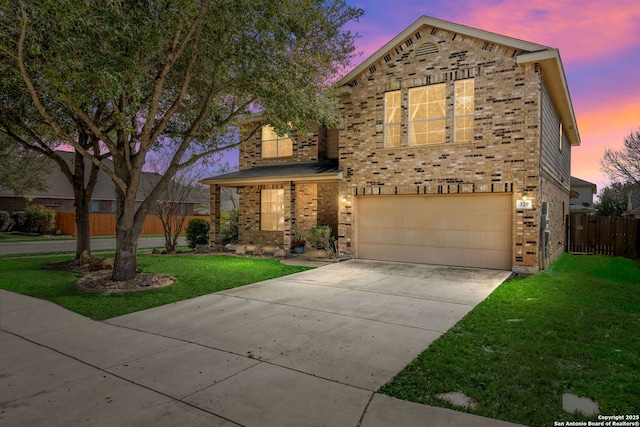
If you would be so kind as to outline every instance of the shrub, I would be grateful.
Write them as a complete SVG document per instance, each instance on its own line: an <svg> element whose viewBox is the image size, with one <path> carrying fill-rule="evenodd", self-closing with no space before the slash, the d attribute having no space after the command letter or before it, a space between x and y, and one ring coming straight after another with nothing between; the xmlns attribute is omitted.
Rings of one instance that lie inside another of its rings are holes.
<svg viewBox="0 0 640 427"><path fill-rule="evenodd" d="M3 231L8 225L10 217L9 213L5 211L0 211L0 231Z"/></svg>
<svg viewBox="0 0 640 427"><path fill-rule="evenodd" d="M13 230L18 231L26 231L27 227L27 216L25 212L23 211L16 211L11 214L11 218L13 221Z"/></svg>
<svg viewBox="0 0 640 427"><path fill-rule="evenodd" d="M186 236L189 248L195 248L196 245L208 245L209 241L209 236L210 224L206 221L200 218L194 218L189 221L186 230Z"/></svg>
<svg viewBox="0 0 640 427"><path fill-rule="evenodd" d="M324 250L328 256L332 258L336 256L337 252L336 243L336 239L331 235L332 231L330 227L325 225L326 226L319 226L312 228L309 232L308 240L309 244L316 248Z"/></svg>
<svg viewBox="0 0 640 427"><path fill-rule="evenodd" d="M239 213L237 208L229 211L225 211L221 213L221 222L220 220L221 228L220 232L221 238L221 242L224 246L229 243L236 243L238 240L238 227Z"/></svg>
<svg viewBox="0 0 640 427"><path fill-rule="evenodd" d="M33 205L27 207L24 212L26 217L26 226L24 231L35 233L43 234L51 232L55 227L56 212L52 209L46 207L42 205Z"/></svg>

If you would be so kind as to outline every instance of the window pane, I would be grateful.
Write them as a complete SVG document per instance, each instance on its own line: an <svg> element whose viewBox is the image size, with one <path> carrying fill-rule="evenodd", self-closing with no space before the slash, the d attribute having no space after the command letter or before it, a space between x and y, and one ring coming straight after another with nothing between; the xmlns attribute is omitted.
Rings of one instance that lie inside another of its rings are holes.
<svg viewBox="0 0 640 427"><path fill-rule="evenodd" d="M410 130L410 145L416 145L431 144L444 143L445 139L445 119L440 120L436 120L417 122L411 123Z"/></svg>
<svg viewBox="0 0 640 427"><path fill-rule="evenodd" d="M262 157L276 157L277 155L277 143L276 139L271 141L263 141L262 146Z"/></svg>
<svg viewBox="0 0 640 427"><path fill-rule="evenodd" d="M465 80L456 81L455 86L455 117L454 119L455 133L454 137L455 141L471 141L473 138L474 101L474 79L467 79Z"/></svg>
<svg viewBox="0 0 640 427"><path fill-rule="evenodd" d="M262 141L266 141L278 139L276 134L270 126L263 126L262 129Z"/></svg>
<svg viewBox="0 0 640 427"><path fill-rule="evenodd" d="M385 95L385 124L398 123L401 121L401 91L394 91L392 92L387 92Z"/></svg>
<svg viewBox="0 0 640 427"><path fill-rule="evenodd" d="M292 141L289 137L288 139L279 139L278 144L278 157L281 157L292 156Z"/></svg>
<svg viewBox="0 0 640 427"><path fill-rule="evenodd" d="M462 117L456 118L456 128L455 141L471 141L473 137L473 116L468 116L466 117Z"/></svg>
<svg viewBox="0 0 640 427"><path fill-rule="evenodd" d="M262 230L277 230L277 214L265 213L261 215L261 220Z"/></svg>
<svg viewBox="0 0 640 427"><path fill-rule="evenodd" d="M399 147L401 144L401 124L385 126L385 147Z"/></svg>
<svg viewBox="0 0 640 427"><path fill-rule="evenodd" d="M271 231L284 230L284 189L266 189L261 191L261 229L264 230Z"/></svg>

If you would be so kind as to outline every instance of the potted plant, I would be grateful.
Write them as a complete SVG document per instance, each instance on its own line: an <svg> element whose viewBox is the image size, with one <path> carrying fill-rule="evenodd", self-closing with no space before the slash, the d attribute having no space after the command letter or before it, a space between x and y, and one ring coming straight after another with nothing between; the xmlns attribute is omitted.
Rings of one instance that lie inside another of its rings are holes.
<svg viewBox="0 0 640 427"><path fill-rule="evenodd" d="M291 244L291 248L295 253L300 254L304 253L304 248L306 244L306 242L302 236L303 235L297 234L296 235Z"/></svg>

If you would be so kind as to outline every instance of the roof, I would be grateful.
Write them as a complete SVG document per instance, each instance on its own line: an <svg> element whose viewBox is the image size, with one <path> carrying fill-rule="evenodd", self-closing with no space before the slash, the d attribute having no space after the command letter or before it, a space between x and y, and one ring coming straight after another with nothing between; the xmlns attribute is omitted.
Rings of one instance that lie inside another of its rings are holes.
<svg viewBox="0 0 640 427"><path fill-rule="evenodd" d="M337 87L345 87L355 78L367 70L421 28L425 26L442 29L466 36L476 38L510 47L522 51L516 57L517 64L522 65L536 62L542 69L549 92L562 122L570 144L574 146L580 145L580 138L573 108L563 67L558 49L506 36L426 16L422 16L412 24L337 82Z"/></svg>
<svg viewBox="0 0 640 427"><path fill-rule="evenodd" d="M30 191L28 195L38 198L65 199L74 200L74 195L73 190L67 179L61 171L59 166L47 157L47 161L53 165L51 174L48 179L49 190L42 192L34 191ZM99 170L96 184L91 197L94 200L115 200L115 189L114 184L104 171ZM160 178L160 174L149 172L143 172L142 182L136 196L136 201L141 201L145 199L144 189L149 188L149 184L153 185ZM191 191L185 203L208 203L208 197L200 194L196 191ZM73 170L73 163L75 160L75 152L57 151L57 152ZM13 191L9 190L0 190L0 197L14 197ZM88 177L90 170L89 160L85 159L85 176ZM111 169L113 169L112 161L109 158L102 161Z"/></svg>
<svg viewBox="0 0 640 427"><path fill-rule="evenodd" d="M590 186L592 189L592 193L595 194L597 193L597 188L596 184L589 182L573 176L571 176L570 179L570 186L573 187L586 186Z"/></svg>
<svg viewBox="0 0 640 427"><path fill-rule="evenodd" d="M297 162L297 163L260 166L255 167L212 177L200 181L205 184L231 185L273 182L299 181L336 180L341 178L342 171L338 164L338 160L330 159L317 162Z"/></svg>

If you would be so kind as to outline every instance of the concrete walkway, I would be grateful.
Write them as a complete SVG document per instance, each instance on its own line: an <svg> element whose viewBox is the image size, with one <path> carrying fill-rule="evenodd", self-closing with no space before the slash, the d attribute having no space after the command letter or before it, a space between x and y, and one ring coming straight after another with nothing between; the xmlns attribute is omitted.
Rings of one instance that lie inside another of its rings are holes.
<svg viewBox="0 0 640 427"><path fill-rule="evenodd" d="M509 272L354 260L123 316L103 322L93 321L48 302L0 290L0 425L101 425L314 426L514 426L506 423L451 410L410 403L375 393L378 389L508 277Z"/></svg>

